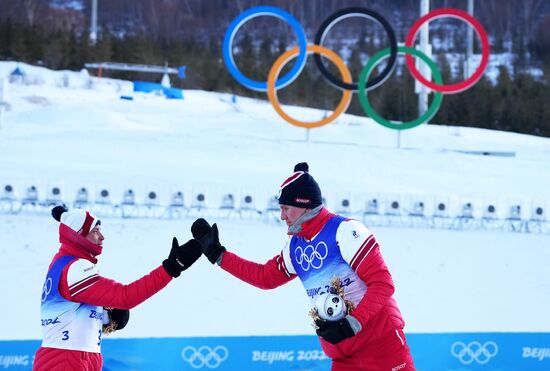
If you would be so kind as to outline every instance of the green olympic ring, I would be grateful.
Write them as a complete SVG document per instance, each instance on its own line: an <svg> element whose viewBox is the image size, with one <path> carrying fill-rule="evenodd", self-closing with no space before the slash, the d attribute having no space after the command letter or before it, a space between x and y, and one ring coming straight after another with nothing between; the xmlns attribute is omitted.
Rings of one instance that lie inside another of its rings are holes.
<svg viewBox="0 0 550 371"><path fill-rule="evenodd" d="M392 129L401 130L413 128L425 122L428 122L436 114L442 103L443 95L441 92L434 91L434 98L427 111L422 115L416 119L411 121L401 123L397 123L387 120L381 116L373 109L368 100L366 86L366 81L376 65L384 58L390 55L390 48L386 48L378 52L370 59L361 72L358 84L358 94L361 105L366 114L372 118L376 122L388 128ZM428 65L432 72L434 79L437 84L442 84L443 82L441 74L435 62L419 50L413 48L402 46L398 46L398 54L411 54L423 60Z"/></svg>

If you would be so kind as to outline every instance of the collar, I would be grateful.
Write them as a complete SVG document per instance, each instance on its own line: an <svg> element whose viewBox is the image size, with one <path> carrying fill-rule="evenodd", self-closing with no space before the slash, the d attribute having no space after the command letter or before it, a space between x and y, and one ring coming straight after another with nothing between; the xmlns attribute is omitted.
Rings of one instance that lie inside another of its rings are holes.
<svg viewBox="0 0 550 371"><path fill-rule="evenodd" d="M313 239L313 237L317 235L325 225L331 217L335 215L323 207L317 215L311 219L306 221L301 225L302 229L299 233L288 233L291 235L296 235L305 239L309 241Z"/></svg>
<svg viewBox="0 0 550 371"><path fill-rule="evenodd" d="M299 217L297 219L294 223L294 224L289 227L287 233L290 235L295 235L299 234L302 230L302 225L306 222L316 217L320 212L323 208L322 204L312 209L306 209L304 213Z"/></svg>
<svg viewBox="0 0 550 371"><path fill-rule="evenodd" d="M59 252L65 255L69 255L88 260L95 264L97 260L96 256L100 255L102 251L102 246L93 243L80 235L69 227L62 223L61 222L59 229L59 240L62 244Z"/></svg>

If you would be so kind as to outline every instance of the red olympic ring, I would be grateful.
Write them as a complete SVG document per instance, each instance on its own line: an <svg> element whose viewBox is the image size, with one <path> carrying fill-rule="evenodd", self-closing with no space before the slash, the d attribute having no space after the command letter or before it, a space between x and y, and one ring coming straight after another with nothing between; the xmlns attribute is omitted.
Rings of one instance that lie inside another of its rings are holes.
<svg viewBox="0 0 550 371"><path fill-rule="evenodd" d="M490 47L486 31L478 21L468 13L461 10L449 8L443 8L429 12L417 20L413 25L406 38L405 46L413 48L414 40L423 24L437 18L448 17L456 18L464 21L474 28L480 39L482 44L482 56L480 64L474 73L467 79L461 82L450 84L437 84L426 79L416 68L413 56L408 53L405 57L407 66L412 75L421 83L425 86L435 91L448 94L458 93L467 89L476 83L482 76L489 62L489 51Z"/></svg>

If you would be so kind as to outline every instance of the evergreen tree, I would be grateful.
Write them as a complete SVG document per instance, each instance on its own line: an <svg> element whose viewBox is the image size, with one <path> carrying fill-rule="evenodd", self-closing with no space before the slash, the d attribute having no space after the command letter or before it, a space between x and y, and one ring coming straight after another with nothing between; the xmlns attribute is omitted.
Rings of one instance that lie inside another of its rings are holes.
<svg viewBox="0 0 550 371"><path fill-rule="evenodd" d="M55 69L59 69L63 68L64 48L65 47L64 42L61 31L56 31L51 34L49 38L47 47L45 47L44 52L43 59L45 64L49 67Z"/></svg>
<svg viewBox="0 0 550 371"><path fill-rule="evenodd" d="M141 1L129 3L107 2L100 7L100 19L104 21L97 43L90 46L87 32L83 31L81 14L41 6L36 8L29 23L28 10L15 6L3 7L0 16L0 58L42 64L49 68L80 70L86 62L103 62L107 61L178 66L187 65L187 76L183 82L172 78L172 83L181 87L227 92L266 99L266 94L245 88L230 75L222 60L221 41L231 14L241 11L238 4L231 4L220 0L215 7L190 3L183 7L185 15L178 15L179 7L168 4L155 8L155 14L148 14L151 4ZM550 24L549 5L526 6L520 2L501 2L497 0L486 0L476 9L480 22L486 26L492 41L492 52L505 49L510 41L515 58L512 73L503 67L496 82L484 77L471 88L457 94L447 94L433 122L481 127L550 136L550 37L547 29ZM233 47L235 64L246 77L265 82L272 63L288 48L289 38L294 42L292 30L282 22L277 27L263 28L259 31L245 29L237 34ZM367 95L375 110L386 119L405 121L418 117L417 96L414 92L414 81L401 61L389 80ZM364 60L388 44L383 32L366 29L346 20L333 32L330 48L344 57L356 83ZM333 110L341 97L341 91L330 85L320 73L309 55L305 69L289 87L280 91L280 100L284 103ZM309 35L314 32L319 17L341 8L342 4L336 1L318 2L313 8L283 0L274 0L275 5L282 5L301 20ZM410 25L414 22L417 8L391 2L376 2L393 25L397 24L398 40L403 40ZM463 36L466 26L458 28L438 27L436 22L430 34L444 46L453 43L453 51L465 50ZM446 84L463 79L460 73L453 76L449 62L444 58L437 60ZM130 79L160 80L157 76L134 73L109 71L108 76ZM365 115L355 93L347 113ZM341 78L335 65L323 58L325 66L335 77ZM543 77L526 74L533 66L542 68ZM283 76L295 64L295 58L285 66L278 76ZM371 79L384 67L384 60L373 73ZM525 14L527 8L530 18L518 19L517 15ZM355 43L348 42L359 32L360 36ZM138 19L143 22L128 23L128 19ZM108 24L118 32L109 32ZM347 47L349 45L349 53L342 53ZM165 18L166 24L158 23Z"/></svg>
<svg viewBox="0 0 550 371"><path fill-rule="evenodd" d="M37 63L41 61L44 50L45 45L48 45L45 37L46 33L44 29L36 24L31 27L27 28L25 32L25 38L26 60L30 63Z"/></svg>
<svg viewBox="0 0 550 371"><path fill-rule="evenodd" d="M8 30L7 42L8 44L8 49L7 58L17 60L27 61L27 53L24 27L20 24L11 24Z"/></svg>

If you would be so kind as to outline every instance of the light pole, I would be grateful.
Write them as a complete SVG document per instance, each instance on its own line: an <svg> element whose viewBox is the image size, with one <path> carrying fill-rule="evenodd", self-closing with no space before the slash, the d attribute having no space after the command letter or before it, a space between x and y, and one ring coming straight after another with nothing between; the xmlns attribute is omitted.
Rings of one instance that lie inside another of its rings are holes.
<svg viewBox="0 0 550 371"><path fill-rule="evenodd" d="M95 45L97 41L97 1L99 0L92 0L92 8L90 31L90 44Z"/></svg>
<svg viewBox="0 0 550 371"><path fill-rule="evenodd" d="M472 64L473 46L473 27L468 27L467 32L467 52L464 71L464 78L466 79L470 77L472 68ZM473 16L474 12L474 0L468 0L468 13Z"/></svg>
<svg viewBox="0 0 550 371"><path fill-rule="evenodd" d="M428 88L426 87L416 80L415 85L415 89L418 95L418 114L423 115L427 111L428 103ZM421 52L422 52L431 58L431 46L429 43L429 23L426 23L420 30L419 40L420 39L419 47ZM427 65L417 58L418 63L417 65L418 69L426 79L430 80L431 72ZM430 0L421 0L420 5L420 17L428 13L430 8Z"/></svg>

